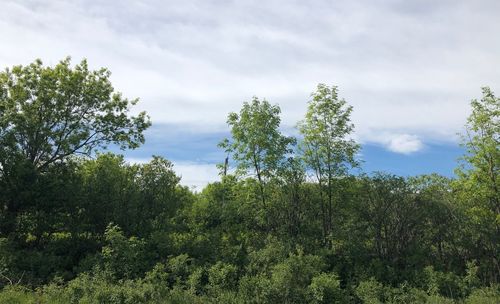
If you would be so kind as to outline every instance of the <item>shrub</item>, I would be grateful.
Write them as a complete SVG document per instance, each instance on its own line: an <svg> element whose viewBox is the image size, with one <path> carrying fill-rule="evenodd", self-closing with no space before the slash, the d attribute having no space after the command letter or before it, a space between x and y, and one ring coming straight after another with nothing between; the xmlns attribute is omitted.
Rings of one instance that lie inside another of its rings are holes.
<svg viewBox="0 0 500 304"><path fill-rule="evenodd" d="M336 274L328 273L321 273L313 278L311 283L308 288L311 303L345 303L346 299L343 291L340 287L340 282Z"/></svg>

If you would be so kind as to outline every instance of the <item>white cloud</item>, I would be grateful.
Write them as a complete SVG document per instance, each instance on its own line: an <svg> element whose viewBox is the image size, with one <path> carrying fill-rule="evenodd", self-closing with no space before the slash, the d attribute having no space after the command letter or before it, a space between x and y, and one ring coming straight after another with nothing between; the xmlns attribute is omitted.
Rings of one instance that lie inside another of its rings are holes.
<svg viewBox="0 0 500 304"><path fill-rule="evenodd" d="M114 86L126 96L142 98L138 110L147 110L155 123L168 123L204 132L225 129L226 113L239 109L242 102L256 95L282 105L284 125L292 126L303 116L310 93L319 82L338 85L341 96L354 106L353 121L356 126L357 137L364 142L383 142L388 147L407 146L417 149L416 139L391 139L393 146L377 134L413 134L421 143L429 140L450 141L465 122L469 100L479 96L481 86L500 84L500 69L491 68L500 65L500 39L496 38L500 20L497 15L500 8L500 1L365 1L357 3L350 1L242 1L232 2L210 1L100 1L18 1L0 0L0 36L2 40L0 51L0 67L29 63L38 56L50 65L70 54L76 62L85 57L93 67L105 66L111 68Z"/></svg>
<svg viewBox="0 0 500 304"><path fill-rule="evenodd" d="M174 169L177 174L181 177L181 184L191 187L198 191L203 189L208 183L214 182L220 180L220 178L218 174L219 172L215 164L211 164L191 162L174 162Z"/></svg>
<svg viewBox="0 0 500 304"><path fill-rule="evenodd" d="M411 154L423 150L425 147L425 145L419 136L411 133L397 133L389 132L381 130L375 130L374 132L365 134L360 138L356 136L355 140L359 141L362 143L373 143L384 147L388 150L396 153L407 154ZM365 140L369 137L369 141Z"/></svg>
<svg viewBox="0 0 500 304"><path fill-rule="evenodd" d="M199 163L195 162L179 161L173 161L173 168L176 173L181 179L180 184L192 188L196 191L200 191L209 183L214 182L220 180L219 172L215 164ZM144 164L149 162L152 158L128 158L127 156L126 160L128 163L135 164Z"/></svg>
<svg viewBox="0 0 500 304"><path fill-rule="evenodd" d="M129 163L130 164L135 164L140 165L145 164L151 161L152 158L133 158L127 157L126 159L125 157L125 162Z"/></svg>
<svg viewBox="0 0 500 304"><path fill-rule="evenodd" d="M423 144L417 136L406 134L401 134L390 139L386 147L391 151L398 153L406 154L410 154L421 150L424 146Z"/></svg>

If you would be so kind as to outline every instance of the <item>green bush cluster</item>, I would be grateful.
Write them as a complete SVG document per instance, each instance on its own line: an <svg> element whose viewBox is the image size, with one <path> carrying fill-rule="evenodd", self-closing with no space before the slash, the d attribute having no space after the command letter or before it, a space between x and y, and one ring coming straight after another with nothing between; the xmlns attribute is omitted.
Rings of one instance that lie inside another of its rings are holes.
<svg viewBox="0 0 500 304"><path fill-rule="evenodd" d="M467 125L466 153L454 179L433 174L406 178L383 173L354 174L353 168L360 168L356 156L360 147L352 140L351 107L339 97L337 88L320 85L313 94L304 120L299 124L300 140L280 134L280 108L256 97L239 112L229 114L231 137L220 144L230 156L221 167L221 179L196 192L181 185L170 161L155 155L149 163L128 164L122 155L95 153L96 149L112 144L133 148L145 140L142 133L150 124L144 113L134 117L127 116L129 106L135 104L112 90L107 70L89 71L85 61L72 70L67 59L54 68L43 67L41 62L0 73L0 303L478 303L500 303L500 204L498 124L500 102L487 87L483 89L483 98L472 102L472 113ZM231 170L229 161L234 162L235 171Z"/></svg>

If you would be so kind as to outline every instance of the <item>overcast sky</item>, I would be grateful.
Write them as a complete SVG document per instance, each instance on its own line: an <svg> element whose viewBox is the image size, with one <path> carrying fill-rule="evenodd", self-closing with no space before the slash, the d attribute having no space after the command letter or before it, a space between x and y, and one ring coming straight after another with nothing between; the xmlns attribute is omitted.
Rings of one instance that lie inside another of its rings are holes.
<svg viewBox="0 0 500 304"><path fill-rule="evenodd" d="M148 143L142 153L135 152L130 160L141 161L153 153L163 155L174 161L186 184L200 185L215 178L216 172L211 162L215 147L204 145L179 147L182 143L213 138L227 131L225 123L228 112L238 110L243 102L255 95L281 105L284 132L293 132L293 127L304 114L309 96L319 82L338 86L341 96L354 106L353 121L356 126L356 138L366 146L375 145L388 157L411 157L427 151L428 158L441 148L457 144L456 133L461 131L469 110L470 99L480 97L480 87L487 85L500 92L500 0L438 1L131 1L18 1L0 0L0 67L29 63L38 57L51 66L69 54L75 63L86 57L92 67L109 67L115 88L128 97L142 99L137 109L149 112L155 127L148 134ZM186 149L190 147L197 149L196 153L189 151L183 155L197 155L189 161L174 153L169 156L168 149Z"/></svg>

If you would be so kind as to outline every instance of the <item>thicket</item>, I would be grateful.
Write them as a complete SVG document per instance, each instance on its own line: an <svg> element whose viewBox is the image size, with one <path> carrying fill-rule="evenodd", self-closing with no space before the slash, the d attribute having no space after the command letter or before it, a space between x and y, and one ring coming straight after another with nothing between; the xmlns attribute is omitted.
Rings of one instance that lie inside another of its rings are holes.
<svg viewBox="0 0 500 304"><path fill-rule="evenodd" d="M108 70L89 71L85 61L72 68L68 59L53 67L44 67L40 61L24 67L18 66L0 73L0 289L0 303L500 303L500 236L499 167L500 101L488 88L484 88L482 98L471 102L472 111L463 138L465 154L458 164L455 178L448 178L435 174L402 178L387 173L355 174L353 168L363 168L356 156L361 147L351 138L354 127L350 121L351 107L338 96L337 88L320 84L312 95L305 118L298 125L300 136L296 138L283 135L280 130L280 108L256 97L227 118L232 135L219 144L228 154L226 162L220 165L221 179L196 193L181 185L171 162L157 155L147 164L128 164L121 155L102 152L107 145L115 144L125 148L136 148L144 141L143 132L150 124L146 113L130 116L129 109L138 101L126 99L112 89Z"/></svg>

